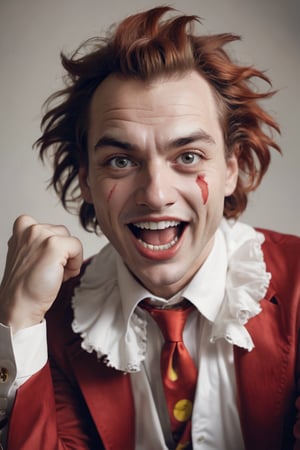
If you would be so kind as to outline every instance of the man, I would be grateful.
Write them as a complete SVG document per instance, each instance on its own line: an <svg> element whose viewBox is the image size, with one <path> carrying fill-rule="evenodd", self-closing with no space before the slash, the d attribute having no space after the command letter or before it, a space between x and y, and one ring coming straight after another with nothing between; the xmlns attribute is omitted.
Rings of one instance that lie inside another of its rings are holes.
<svg viewBox="0 0 300 450"><path fill-rule="evenodd" d="M258 186L269 165L271 147L280 150L265 127L278 129L276 123L257 103L272 94L254 92L248 83L254 76L269 81L258 69L234 65L222 46L238 38L230 34L199 36L192 33L193 16L164 17L171 8L159 7L125 19L107 39L92 42L93 48L83 56L61 57L70 81L64 91L53 97L43 121L43 134L38 142L42 159L51 148L54 159L53 184L65 207L77 200L82 225L87 229L101 230L111 243L82 266L82 244L63 227L39 223L24 215L15 222L0 292L2 437L7 449L184 449L300 449L300 433L297 417L299 366L299 238L262 230L258 231L237 221L247 202L247 194ZM168 336L178 330L178 337Z"/></svg>

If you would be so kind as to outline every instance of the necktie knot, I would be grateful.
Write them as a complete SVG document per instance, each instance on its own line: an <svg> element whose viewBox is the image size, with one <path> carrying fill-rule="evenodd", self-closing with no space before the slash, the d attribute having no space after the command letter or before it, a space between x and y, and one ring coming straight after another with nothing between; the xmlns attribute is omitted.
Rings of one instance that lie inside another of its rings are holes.
<svg viewBox="0 0 300 450"><path fill-rule="evenodd" d="M183 330L187 319L193 308L193 306L185 302L183 306L172 309L168 309L156 308L149 306L143 306L151 315L158 325L163 335L166 342L173 343L182 342L183 338Z"/></svg>

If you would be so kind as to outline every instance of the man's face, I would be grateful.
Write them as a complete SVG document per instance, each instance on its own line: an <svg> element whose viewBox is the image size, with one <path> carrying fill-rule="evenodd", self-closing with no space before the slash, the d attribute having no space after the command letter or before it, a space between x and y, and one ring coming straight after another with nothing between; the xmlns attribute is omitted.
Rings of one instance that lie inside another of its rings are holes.
<svg viewBox="0 0 300 450"><path fill-rule="evenodd" d="M215 232L223 215L224 197L231 194L235 189L237 173L237 162L235 157L225 160L224 143L215 101L208 83L195 71L181 77L158 80L150 84L135 80L124 80L111 75L98 87L91 101L88 134L89 168L81 168L79 176L84 199L94 205L98 222L103 232L119 253L129 269L140 282L155 295L168 298L185 286L202 264L212 248Z"/></svg>

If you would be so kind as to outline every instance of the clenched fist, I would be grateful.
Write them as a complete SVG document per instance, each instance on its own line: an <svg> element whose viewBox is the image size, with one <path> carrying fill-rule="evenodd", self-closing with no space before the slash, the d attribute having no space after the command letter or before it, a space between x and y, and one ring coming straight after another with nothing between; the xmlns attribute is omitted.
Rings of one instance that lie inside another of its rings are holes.
<svg viewBox="0 0 300 450"><path fill-rule="evenodd" d="M78 274L82 263L83 255L81 242L76 238L71 236L68 230L63 226L58 226L47 224L39 224L32 218L28 216L21 216L14 222L13 233L8 243L8 251L4 275L0 287L0 322L11 326L14 332L20 329L37 324L41 321L55 299L61 286L62 282Z"/></svg>

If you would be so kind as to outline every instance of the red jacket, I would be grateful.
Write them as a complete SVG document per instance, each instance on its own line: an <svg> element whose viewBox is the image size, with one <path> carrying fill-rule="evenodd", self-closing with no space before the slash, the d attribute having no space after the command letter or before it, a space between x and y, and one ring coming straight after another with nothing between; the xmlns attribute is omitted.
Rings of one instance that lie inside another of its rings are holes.
<svg viewBox="0 0 300 450"><path fill-rule="evenodd" d="M108 449L113 450L134 450L134 407L129 376L109 368L96 358L95 352L90 354L81 349L79 335L73 333L70 326L72 319L70 299L75 286L80 281L79 277L65 283L47 318L49 353L50 363L30 379L18 390L9 425L8 450ZM261 300L262 312L248 322L247 326L256 347L250 352L234 346L239 411L246 450L279 450L300 449L300 421L299 416L300 402L299 351L300 311L300 238L262 230L265 235L263 249L267 270L273 274L266 297Z"/></svg>

